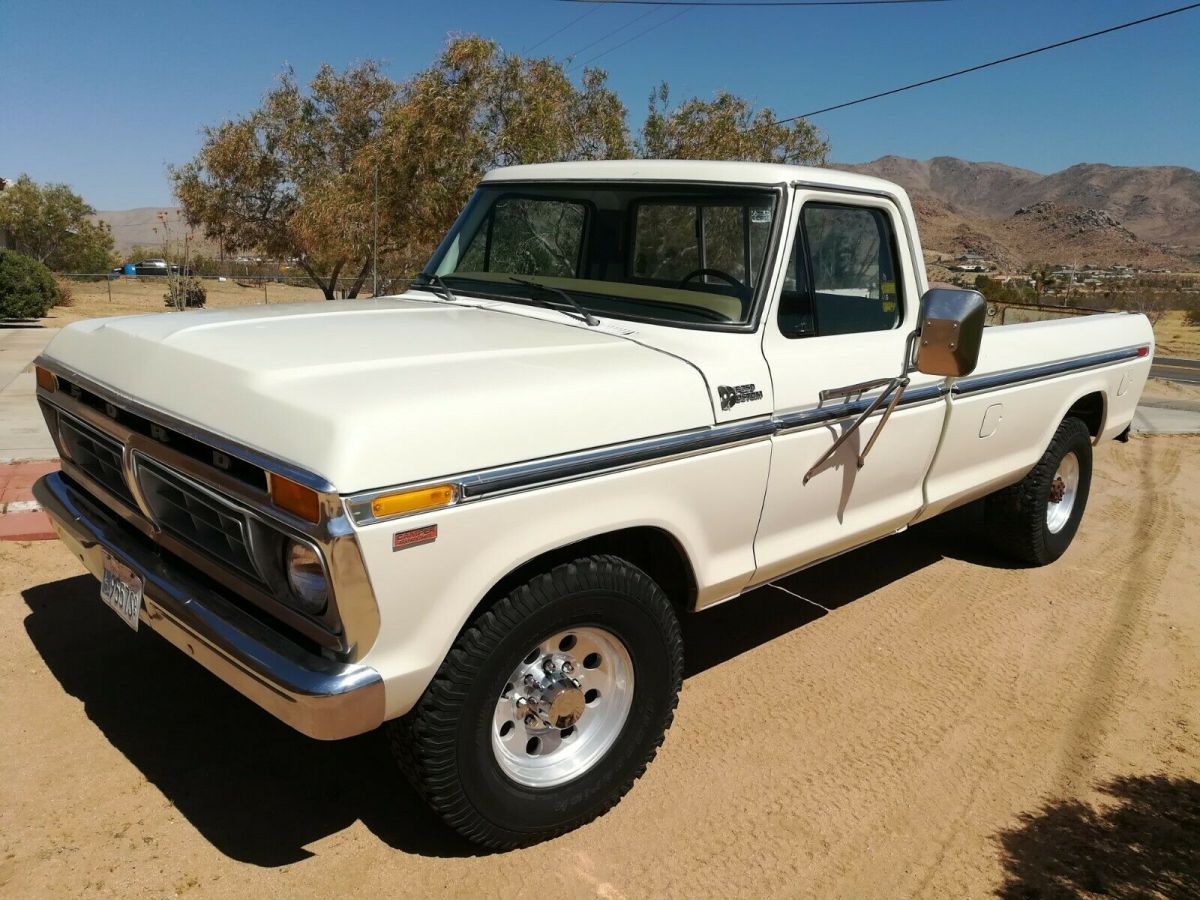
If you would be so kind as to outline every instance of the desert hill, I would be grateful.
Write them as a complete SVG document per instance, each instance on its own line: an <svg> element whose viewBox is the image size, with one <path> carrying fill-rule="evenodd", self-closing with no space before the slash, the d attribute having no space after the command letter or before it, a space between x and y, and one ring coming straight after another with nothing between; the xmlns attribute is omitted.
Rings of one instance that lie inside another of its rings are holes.
<svg viewBox="0 0 1200 900"><path fill-rule="evenodd" d="M950 157L938 157L923 161L889 156L867 163L836 167L899 182L912 195L928 248L948 253L975 252L1000 262L1002 266L1076 261L1101 265L1126 264L1141 266L1196 267L1185 258L1200 255L1200 172L1182 167L1124 167L1083 163L1049 175L992 162L976 163Z"/></svg>

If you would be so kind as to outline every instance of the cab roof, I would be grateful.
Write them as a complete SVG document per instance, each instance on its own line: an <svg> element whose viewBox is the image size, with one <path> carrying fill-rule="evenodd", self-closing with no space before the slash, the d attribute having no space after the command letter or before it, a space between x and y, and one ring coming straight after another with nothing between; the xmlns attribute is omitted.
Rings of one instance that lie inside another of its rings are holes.
<svg viewBox="0 0 1200 900"><path fill-rule="evenodd" d="M484 183L513 181L592 180L710 182L740 184L771 185L799 181L823 186L884 193L906 197L905 191L896 184L877 178L832 169L771 163L685 160L604 160L523 165L494 169L483 178Z"/></svg>

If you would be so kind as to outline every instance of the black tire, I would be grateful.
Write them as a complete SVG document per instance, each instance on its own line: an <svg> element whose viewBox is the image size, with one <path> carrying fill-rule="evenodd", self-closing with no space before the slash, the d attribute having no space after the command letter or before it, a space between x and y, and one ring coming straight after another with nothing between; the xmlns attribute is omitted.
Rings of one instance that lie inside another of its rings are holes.
<svg viewBox="0 0 1200 900"><path fill-rule="evenodd" d="M655 755L672 720L682 679L683 651L678 619L665 593L646 573L614 556L591 556L555 567L508 593L465 627L415 709L389 726L392 749L400 766L419 793L447 823L471 841L495 849L509 849L548 839L583 825L607 811L625 795ZM491 743L494 708L514 667L534 646L563 628L599 626L620 638L629 654L634 674L634 700L616 741L592 767L573 780L550 788L528 788L507 777L497 762Z"/></svg>
<svg viewBox="0 0 1200 900"><path fill-rule="evenodd" d="M1046 565L1058 559L1070 545L1077 531L1088 501L1092 471L1092 444L1089 430L1081 420L1072 417L1062 420L1042 458L1020 482L988 496L985 505L986 524L991 538L1002 553L1030 566ZM1059 465L1069 453L1074 453L1078 462L1079 480L1069 518L1056 533L1047 524L1047 511Z"/></svg>

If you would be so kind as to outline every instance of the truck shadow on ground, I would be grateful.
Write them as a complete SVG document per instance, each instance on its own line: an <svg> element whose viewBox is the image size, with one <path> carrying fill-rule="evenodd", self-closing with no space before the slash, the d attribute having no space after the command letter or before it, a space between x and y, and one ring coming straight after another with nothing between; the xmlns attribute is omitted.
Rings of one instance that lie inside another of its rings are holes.
<svg viewBox="0 0 1200 900"><path fill-rule="evenodd" d="M685 677L690 677L821 618L834 611L948 557L991 568L1018 568L1016 564L989 549L977 510L956 510L932 521L786 577L684 620L683 626L686 661Z"/></svg>
<svg viewBox="0 0 1200 900"><path fill-rule="evenodd" d="M1115 778L1098 788L1105 796L1098 806L1072 799L1051 802L1035 813L1023 815L1018 825L995 836L1006 872L997 896L1009 900L1089 896L1191 898L1200 896L1200 783L1190 779L1157 775Z"/></svg>
<svg viewBox="0 0 1200 900"><path fill-rule="evenodd" d="M382 731L331 744L310 740L272 718L152 633L133 633L98 601L96 581L88 574L26 589L23 594L30 611L23 623L32 642L65 691L80 700L89 719L210 843L232 859L266 867L288 865L313 855L305 846L345 829L359 820L379 839L397 850L432 857L463 857L484 852L457 836L425 806L394 766ZM684 620L688 677L808 624L835 609L952 554L936 531L919 528L783 580L781 584L821 605L817 606L765 587L737 601Z"/></svg>

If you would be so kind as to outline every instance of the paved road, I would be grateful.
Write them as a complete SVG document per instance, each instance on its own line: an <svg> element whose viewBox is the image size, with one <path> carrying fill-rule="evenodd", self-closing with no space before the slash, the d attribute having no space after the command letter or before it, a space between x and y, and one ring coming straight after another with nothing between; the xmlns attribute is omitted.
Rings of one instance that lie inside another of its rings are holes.
<svg viewBox="0 0 1200 900"><path fill-rule="evenodd" d="M0 327L0 463L24 459L50 459L57 455L35 400L35 377L31 368L31 363L56 333L57 329L34 327Z"/></svg>
<svg viewBox="0 0 1200 900"><path fill-rule="evenodd" d="M1156 356L1153 361L1150 373L1151 377L1160 378L1187 384L1200 384L1200 360L1183 358Z"/></svg>

